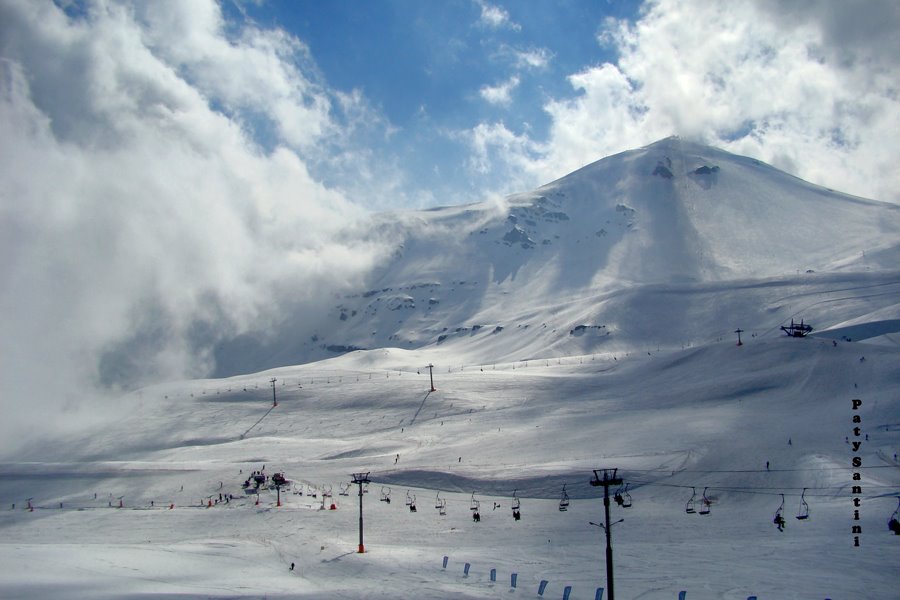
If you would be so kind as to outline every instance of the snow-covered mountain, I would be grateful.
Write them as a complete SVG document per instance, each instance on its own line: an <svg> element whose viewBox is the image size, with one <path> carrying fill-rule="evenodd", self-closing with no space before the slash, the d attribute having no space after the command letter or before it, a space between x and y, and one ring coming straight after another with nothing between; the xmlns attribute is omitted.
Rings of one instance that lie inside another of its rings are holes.
<svg viewBox="0 0 900 600"><path fill-rule="evenodd" d="M612 503L616 593L620 599L726 599L897 598L897 540L886 528L900 494L900 218L897 207L817 188L757 162L672 138L595 163L538 190L499 202L378 217L368 235L394 241L396 252L365 288L338 299L326 320L293 324L297 344L235 344L221 352L236 370L252 370L252 363L289 366L225 378L164 383L121 396L104 425L84 435L46 439L0 464L0 598L83 598L533 598L541 588L547 597L589 600L607 583L605 571L602 490L589 484L594 469L617 469L623 501ZM365 510L365 553L359 553L359 502L349 474L369 473ZM251 472L286 472L290 489L244 487ZM806 338L788 337L779 329L793 318L815 328Z"/></svg>
<svg viewBox="0 0 900 600"><path fill-rule="evenodd" d="M873 301L847 301L843 311L822 312L821 293L839 287L865 287L868 273L900 268L900 206L853 197L809 184L757 161L672 137L640 149L605 158L541 188L499 201L374 217L369 236L392 243L394 255L370 277L364 288L336 299L328 317L315 323L289 323L290 341L280 338L265 346L241 345L219 351L220 375L322 359L356 349L446 347L480 362L689 345L720 337L738 328L774 329L796 315L823 329L866 315ZM900 318L896 308L879 319Z"/></svg>

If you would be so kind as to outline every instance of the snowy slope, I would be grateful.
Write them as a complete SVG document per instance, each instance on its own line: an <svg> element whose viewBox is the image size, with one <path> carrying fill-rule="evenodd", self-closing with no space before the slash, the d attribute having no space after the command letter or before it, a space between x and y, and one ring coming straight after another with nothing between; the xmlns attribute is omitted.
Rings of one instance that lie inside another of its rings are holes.
<svg viewBox="0 0 900 600"><path fill-rule="evenodd" d="M757 161L671 137L644 148L609 157L534 191L494 202L377 217L368 235L392 241L396 252L361 291L339 298L325 321L290 323L291 339L278 339L262 349L241 347L227 365L249 363L255 369L320 359L356 349L391 347L410 349L451 345L477 362L664 346L677 347L716 338L739 327L776 328L816 303L836 296L835 290L852 289L846 296L867 300L848 300L840 319L863 318L872 308L871 293L860 291L881 282L866 275L900 266L900 209L895 205L860 199L811 185ZM895 294L875 303L878 310L891 306L888 318L899 318ZM811 314L818 329L836 326ZM752 290L749 294L731 294L736 287ZM647 328L649 312L657 316L656 323Z"/></svg>
<svg viewBox="0 0 900 600"><path fill-rule="evenodd" d="M0 494L9 509L1 512L2 597L144 597L154 594L205 597L388 598L508 597L510 572L520 574L518 596L533 597L541 578L552 581L552 597L561 597L563 585L574 585L573 598L592 598L595 587L604 585L601 533L587 523L603 519L598 491L587 484L594 468L616 467L630 485L632 508L613 507L613 519L626 518L615 530L617 592L624 598L674 598L682 588L693 598L893 598L896 590L896 540L885 529L900 486L894 454L900 446L899 351L881 346L794 339L772 334L737 347L731 340L683 350L607 358L587 356L494 365L435 366L436 391L430 394L428 373L415 368L434 356L395 349L355 353L329 361L238 378L168 384L123 397L124 415L104 431L69 443L53 461L4 463ZM853 548L850 462L851 398L862 398L862 441L861 547ZM240 484L248 473L265 465L268 472L284 469L305 494L284 493L277 508L275 491L245 497ZM365 499L367 554L358 555L357 497L338 495L352 472L369 471L373 482ZM706 486L713 503L709 516L683 513L693 487L698 499ZM337 511L322 511L310 488L332 489ZM782 534L770 523L784 493L788 525ZM803 487L813 515L808 522L795 521ZM220 491L235 494L237 502L204 508ZM510 518L512 493L522 501L522 522ZM470 521L472 493L481 504L482 523ZM563 483L572 501L567 513L557 510ZM448 500L445 517L434 508L437 496ZM403 500L415 495L419 511L411 514ZM278 406L272 409L270 378L275 377ZM377 501L384 488L392 491L391 505ZM22 509L28 496L39 508L32 513ZM470 578L462 577L463 562L474 564ZM490 568L500 571L500 583L489 582ZM445 554L453 560L446 573L439 567ZM125 509L107 508L122 496ZM301 566L298 574L286 570L291 561ZM53 563L52 574L38 566Z"/></svg>
<svg viewBox="0 0 900 600"><path fill-rule="evenodd" d="M710 598L898 598L897 543L885 526L900 496L900 350L898 339L897 213L892 207L821 190L743 158L671 139L597 163L502 206L484 204L396 216L390 228L402 246L365 292L340 300L332 322L314 324L319 339L276 351L333 358L233 377L161 384L123 396L103 427L81 436L52 440L0 460L0 598L534 598L541 580L549 581L545 596L590 599L606 583L603 542L601 490L589 485L593 469L615 468L629 485L632 507L613 507L616 590L618 598ZM275 489L246 495L241 482L264 465L267 474L282 469L293 482L278 507ZM366 553L358 554L358 497L338 494L357 472L369 472L372 482L364 499ZM816 327L806 339L788 338L778 329L795 317ZM813 232L801 237L760 224L802 222ZM711 502L709 515L686 514L686 503L705 494ZM787 527L780 533L771 522L784 496ZM369 350L329 351L321 345L366 346ZM802 497L810 505L810 519L797 521ZM521 501L522 520L512 519L513 494ZM471 501L480 501L481 523L471 520ZM563 488L571 500L567 511L558 510ZM235 495L234 502L215 503L221 493ZM652 175L660 165L674 176ZM434 507L446 499L445 516Z"/></svg>

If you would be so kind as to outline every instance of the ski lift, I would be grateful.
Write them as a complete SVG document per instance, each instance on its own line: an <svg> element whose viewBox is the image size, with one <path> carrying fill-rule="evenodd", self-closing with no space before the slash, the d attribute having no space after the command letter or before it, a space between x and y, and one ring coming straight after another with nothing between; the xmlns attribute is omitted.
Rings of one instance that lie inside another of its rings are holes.
<svg viewBox="0 0 900 600"><path fill-rule="evenodd" d="M316 486L312 485L313 484L308 484L307 487L307 496L309 496L313 498L316 498L318 493L317 490Z"/></svg>
<svg viewBox="0 0 900 600"><path fill-rule="evenodd" d="M810 513L808 504L805 500L805 494L806 488L804 488L801 495L799 512L796 517L799 520L805 520L809 518Z"/></svg>
<svg viewBox="0 0 900 600"><path fill-rule="evenodd" d="M520 507L520 501L518 497L517 496L517 490L514 490L514 494L512 502L512 510L514 511L518 511Z"/></svg>
<svg viewBox="0 0 900 600"><path fill-rule="evenodd" d="M382 486L381 490L381 494L380 501L390 504L391 500L391 488Z"/></svg>
<svg viewBox="0 0 900 600"><path fill-rule="evenodd" d="M891 531L896 535L900 535L900 497L898 497L898 507L893 513L888 522L888 526L890 531Z"/></svg>
<svg viewBox="0 0 900 600"><path fill-rule="evenodd" d="M567 511L570 502L569 497L566 491L566 484L564 484L562 491L561 499L559 503L559 511Z"/></svg>
<svg viewBox="0 0 900 600"><path fill-rule="evenodd" d="M341 484L340 485L340 490L339 495L344 496L349 496L349 489L351 484L346 482Z"/></svg>
<svg viewBox="0 0 900 600"><path fill-rule="evenodd" d="M685 505L685 512L688 514L695 514L696 510L695 507L695 503L696 489L692 486L692 495Z"/></svg>
<svg viewBox="0 0 900 600"><path fill-rule="evenodd" d="M478 501L475 497L474 492L473 492L471 497L471 501L470 510L471 510L476 514L478 513L480 506L480 501Z"/></svg>
<svg viewBox="0 0 900 600"><path fill-rule="evenodd" d="M442 507L443 503L442 499L440 497L439 492L437 492L436 497L435 503L435 507L436 509L440 509Z"/></svg>
<svg viewBox="0 0 900 600"><path fill-rule="evenodd" d="M624 488L620 487L614 495L614 499L618 505L624 508L628 508L632 506L632 498L628 492L628 484L625 484Z"/></svg>
<svg viewBox="0 0 900 600"><path fill-rule="evenodd" d="M369 485L368 482L364 482L366 483L363 483L362 490L363 494L367 494L369 492L368 487L369 489Z"/></svg>
<svg viewBox="0 0 900 600"><path fill-rule="evenodd" d="M711 502L707 496L706 492L708 488L705 487L702 495L701 502L701 507L697 514L704 515L709 515L711 508Z"/></svg>
<svg viewBox="0 0 900 600"><path fill-rule="evenodd" d="M411 506L414 502L414 497L411 496L409 490L407 490L406 495L406 504L407 506Z"/></svg>
<svg viewBox="0 0 900 600"><path fill-rule="evenodd" d="M783 516L784 506L784 494L781 494L781 503L774 516L773 521L779 531L783 531L786 524L785 520Z"/></svg>
<svg viewBox="0 0 900 600"><path fill-rule="evenodd" d="M333 488L331 484L326 484L323 488L323 493L322 491L323 498L331 498L332 496L332 492Z"/></svg>
<svg viewBox="0 0 900 600"><path fill-rule="evenodd" d="M417 512L416 501L416 497L417 496L413 495L411 500L408 504L410 512Z"/></svg>

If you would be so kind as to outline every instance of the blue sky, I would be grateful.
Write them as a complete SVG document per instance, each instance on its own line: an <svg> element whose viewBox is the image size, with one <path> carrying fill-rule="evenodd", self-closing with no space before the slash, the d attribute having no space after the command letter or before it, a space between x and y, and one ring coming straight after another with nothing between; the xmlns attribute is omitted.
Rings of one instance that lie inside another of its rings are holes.
<svg viewBox="0 0 900 600"><path fill-rule="evenodd" d="M766 160L802 178L865 196L891 200L897 197L895 182L881 180L887 166L882 146L870 141L882 131L895 129L898 121L886 116L893 93L884 80L898 69L891 57L893 25L899 20L896 4L875 0L850 0L844 3L805 0L786 6L767 0L757 0L739 8L731 3L688 0L620 1L492 2L487 0L339 2L222 1L222 35L234 43L251 30L286 33L304 48L295 68L320 85L330 104L328 120L341 127L340 142L322 138L331 155L314 157L294 148L320 181L341 190L359 204L374 210L461 203L533 188L601 157L672 135L682 135ZM284 141L265 112L241 121L268 150ZM871 166L870 172L853 174L845 165L854 154ZM354 96L348 113L340 99L344 95ZM364 175L354 184L354 165ZM867 98L860 107L850 106L860 97Z"/></svg>
<svg viewBox="0 0 900 600"><path fill-rule="evenodd" d="M481 122L500 121L514 134L546 138L551 120L542 105L549 99L576 95L566 75L616 59L615 48L598 40L607 18L635 20L640 3L631 1L591 2L571 0L556 2L520 2L508 6L465 0L438 2L393 1L371 2L310 2L223 3L223 11L234 23L253 22L264 28L282 28L303 41L327 85L346 92L358 90L387 123L392 132L385 143L374 134L366 142L402 162L421 187L444 191L449 197L424 196L419 202L448 203L476 199L489 177L475 177L466 168L467 146L458 135Z"/></svg>
<svg viewBox="0 0 900 600"><path fill-rule="evenodd" d="M494 5L494 19L489 18L491 7L468 0L442 2L387 1L383 2L288 2L242 6L248 16L267 26L281 26L305 41L328 82L343 90L358 88L398 127L415 128L424 113L430 118L453 127L464 127L483 118L512 115L513 126L529 121L533 126L546 128L546 118L535 99L547 93L555 95L566 92L565 76L586 66L616 59L614 52L600 46L597 37L605 17L635 18L638 2L593 2L523 3L504 9ZM478 92L482 87L498 85L513 76L520 76L520 84L511 104L501 107L485 102ZM526 65L529 53L540 64Z"/></svg>

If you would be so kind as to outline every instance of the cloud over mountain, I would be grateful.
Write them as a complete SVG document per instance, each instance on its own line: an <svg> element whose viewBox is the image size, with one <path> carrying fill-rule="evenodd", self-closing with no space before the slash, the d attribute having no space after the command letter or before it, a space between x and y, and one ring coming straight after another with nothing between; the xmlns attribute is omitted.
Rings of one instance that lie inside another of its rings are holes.
<svg viewBox="0 0 900 600"><path fill-rule="evenodd" d="M119 4L88 5L86 14L69 16L50 3L10 2L0 6L0 183L0 243L2 259L0 306L9 340L2 364L3 398L17 398L15 407L5 406L5 427L15 428L17 413L54 414L74 388L87 389L207 373L213 364L211 348L219 340L248 330L263 331L287 309L314 314L323 297L353 281L377 259L379 247L335 236L365 212L341 192L314 179L309 168L322 137L341 129L327 95L282 55L304 51L284 35L247 28L230 43L217 10L196 12L204 5L173 3L190 14L176 15L159 4L139 6L146 15ZM260 119L274 125L284 143L267 150L257 143L245 119ZM47 368L55 374L44 396L36 399L27 390ZM177 35L191 42L168 43Z"/></svg>
<svg viewBox="0 0 900 600"><path fill-rule="evenodd" d="M597 158L675 134L755 157L810 181L862 196L895 202L900 201L900 159L894 137L900 130L900 106L895 87L900 75L900 62L895 33L900 22L900 12L895 2L807 2L788 5L765 1L741 3L705 2L697 0L664 0L646 3L637 21L606 19L597 42L615 51L617 59L584 68L568 76L573 95L551 97L543 106L550 118L550 131L545 139L517 131L510 123L483 123L471 130L492 133L488 138L473 135L475 151L488 155L482 162L497 170L524 163L538 182L575 169ZM507 142L511 134L528 139L511 147Z"/></svg>

